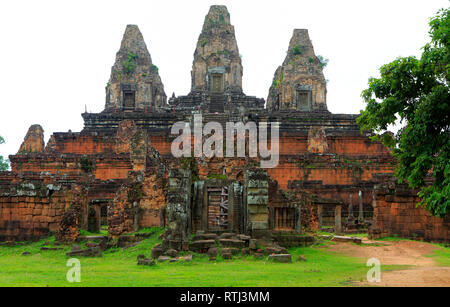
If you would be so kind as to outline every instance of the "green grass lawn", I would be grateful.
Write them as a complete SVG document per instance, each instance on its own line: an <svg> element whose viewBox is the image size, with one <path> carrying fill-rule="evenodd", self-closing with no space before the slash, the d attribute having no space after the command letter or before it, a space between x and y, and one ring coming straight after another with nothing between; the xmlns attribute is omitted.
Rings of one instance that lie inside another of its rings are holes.
<svg viewBox="0 0 450 307"><path fill-rule="evenodd" d="M364 279L369 268L365 266L365 262L361 259L344 256L327 250L325 244L310 247L289 249L295 261L301 253L307 258L306 262L294 262L289 264L273 263L264 259L256 260L251 256L230 260L223 260L219 257L217 261L211 262L207 256L195 254L192 263L162 263L150 267L137 265L137 256L141 254L150 255L151 248L157 243L157 239L163 230L155 227L153 235L136 246L128 249L114 249L105 251L102 258L79 258L81 262L81 283L70 283L66 281L66 274L69 269L66 265L68 259L65 253L71 250L71 246L63 246L64 250L54 251L40 251L42 246L54 246L54 238L45 239L38 242L10 247L6 246L0 246L0 286L227 286L347 286ZM393 270L395 266L383 266L383 270ZM24 251L32 252L27 256L21 256Z"/></svg>

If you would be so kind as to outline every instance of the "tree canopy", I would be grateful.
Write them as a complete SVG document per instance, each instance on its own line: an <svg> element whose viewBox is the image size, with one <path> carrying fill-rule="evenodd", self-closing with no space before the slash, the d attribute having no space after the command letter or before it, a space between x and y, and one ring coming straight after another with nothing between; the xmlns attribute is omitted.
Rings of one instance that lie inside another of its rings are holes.
<svg viewBox="0 0 450 307"><path fill-rule="evenodd" d="M9 169L9 164L8 160L5 160L0 154L0 171L5 171ZM3 137L1 135L0 137L0 145L4 143L5 142Z"/></svg>
<svg viewBox="0 0 450 307"><path fill-rule="evenodd" d="M362 92L362 96L367 105L357 121L363 131L371 131L376 134L375 139L381 140L384 144L392 149L393 154L398 160L396 175L400 181L406 180L411 188L420 189L419 195L423 200L419 203L430 211L434 216L444 217L450 210L450 107L449 75L450 71L450 27L449 8L438 11L436 16L430 19L429 30L431 41L422 48L423 52L420 59L412 56L399 58L380 68L380 78L370 78L368 88ZM403 127L394 136L384 133L390 125L400 121Z"/></svg>

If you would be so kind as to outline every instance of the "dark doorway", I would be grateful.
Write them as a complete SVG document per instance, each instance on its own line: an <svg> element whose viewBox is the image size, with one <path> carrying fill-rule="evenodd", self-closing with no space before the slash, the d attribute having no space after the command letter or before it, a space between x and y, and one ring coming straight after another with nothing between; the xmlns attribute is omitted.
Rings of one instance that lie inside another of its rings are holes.
<svg viewBox="0 0 450 307"><path fill-rule="evenodd" d="M132 109L135 107L135 92L131 91L128 91L123 93L124 105L125 108Z"/></svg>
<svg viewBox="0 0 450 307"><path fill-rule="evenodd" d="M91 206L89 207L88 222L88 231L92 233L99 233L100 231L100 211L98 206Z"/></svg>

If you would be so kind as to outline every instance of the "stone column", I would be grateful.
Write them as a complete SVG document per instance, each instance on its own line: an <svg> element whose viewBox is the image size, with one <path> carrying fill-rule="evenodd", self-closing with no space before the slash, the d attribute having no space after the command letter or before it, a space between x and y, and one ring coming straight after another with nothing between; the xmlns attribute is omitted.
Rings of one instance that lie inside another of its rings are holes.
<svg viewBox="0 0 450 307"><path fill-rule="evenodd" d="M322 205L318 205L317 211L318 219L318 223L319 225L318 226L320 232L322 230L323 220L322 222L323 207Z"/></svg>
<svg viewBox="0 0 450 307"><path fill-rule="evenodd" d="M253 170L247 170L245 177L245 183L247 187L246 204L247 202L247 222L249 229L246 230L254 237L263 237L268 236L268 232L269 228L268 221L269 214L268 209L268 176L266 170L257 169Z"/></svg>
<svg viewBox="0 0 450 307"><path fill-rule="evenodd" d="M296 208L296 233L301 234L302 230L301 225L301 205L297 205Z"/></svg>
<svg viewBox="0 0 450 307"><path fill-rule="evenodd" d="M336 205L335 210L335 233L338 234L342 232L341 214L342 206L340 205Z"/></svg>
<svg viewBox="0 0 450 307"><path fill-rule="evenodd" d="M359 212L358 221L360 224L364 222L363 204L362 197L362 191L359 191Z"/></svg>
<svg viewBox="0 0 450 307"><path fill-rule="evenodd" d="M349 196L349 202L348 213L348 217L347 219L348 223L352 223L354 219L353 212L352 195L351 193Z"/></svg>
<svg viewBox="0 0 450 307"><path fill-rule="evenodd" d="M173 248L179 250L187 250L190 237L191 205L191 173L189 170L179 169L171 169L169 172L169 177L167 201L168 227L163 244L163 249Z"/></svg>

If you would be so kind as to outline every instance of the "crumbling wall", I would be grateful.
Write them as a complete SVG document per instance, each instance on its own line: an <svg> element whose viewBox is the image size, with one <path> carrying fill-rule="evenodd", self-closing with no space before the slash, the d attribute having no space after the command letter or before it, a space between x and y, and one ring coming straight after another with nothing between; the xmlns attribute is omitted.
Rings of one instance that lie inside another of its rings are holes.
<svg viewBox="0 0 450 307"><path fill-rule="evenodd" d="M28 182L24 181L21 183L10 183L1 182L0 195L0 241L35 241L52 233L55 233L59 228L59 224L65 212L71 204L71 200L67 189L58 184L45 184L41 182ZM10 180L15 180L14 175L9 173Z"/></svg>
<svg viewBox="0 0 450 307"><path fill-rule="evenodd" d="M124 233L128 233L136 231L139 229L139 204L144 195L143 185L144 175L142 172L133 172L129 174L128 182L120 187L116 194L112 203L108 208L107 217L108 231L111 236L116 237Z"/></svg>
<svg viewBox="0 0 450 307"><path fill-rule="evenodd" d="M44 140L44 132L43 128L39 125L32 125L29 129L24 139L24 141L21 145L18 153L28 153L43 152L44 150L45 145Z"/></svg>
<svg viewBox="0 0 450 307"><path fill-rule="evenodd" d="M167 187L167 174L153 173L149 174L146 174L142 186L144 196L142 198L139 204L139 227L149 227L156 226L160 227L165 226L166 220L165 210L167 193L166 191Z"/></svg>
<svg viewBox="0 0 450 307"><path fill-rule="evenodd" d="M190 238L191 224L190 225L191 217L192 180L190 170L180 169L171 169L169 172L169 179L167 201L167 208L168 228L164 236L163 245L164 249L172 248L178 250L187 250Z"/></svg>
<svg viewBox="0 0 450 307"><path fill-rule="evenodd" d="M70 202L69 206L62 216L59 222L58 229L56 235L56 239L61 242L70 243L75 242L80 235L80 229L84 228L85 229L87 228L88 204L88 193L87 188L79 185L74 185L70 191L67 195Z"/></svg>
<svg viewBox="0 0 450 307"><path fill-rule="evenodd" d="M268 235L269 228L268 221L269 214L268 209L268 203L269 199L268 190L268 186L269 178L266 171L261 169L251 169L246 171L245 176L245 181L246 199L245 201L247 209L246 224L246 232L250 234L253 237L264 237Z"/></svg>
<svg viewBox="0 0 450 307"><path fill-rule="evenodd" d="M372 236L377 236L396 235L406 238L421 239L429 241L446 242L450 242L450 214L445 218L440 218L432 216L428 211L421 207L417 207L417 204L420 200L417 195L417 191L412 190L406 185L397 184L393 181L380 184L375 191L374 208L374 219L377 225L371 231Z"/></svg>

